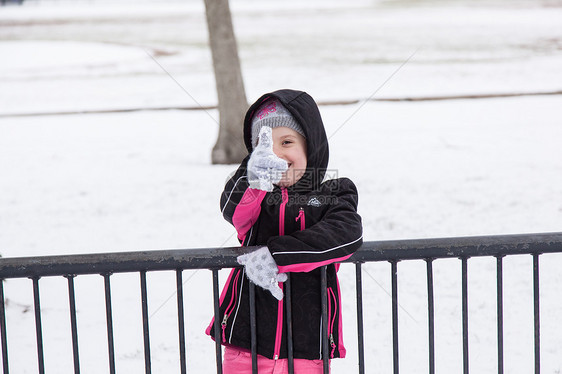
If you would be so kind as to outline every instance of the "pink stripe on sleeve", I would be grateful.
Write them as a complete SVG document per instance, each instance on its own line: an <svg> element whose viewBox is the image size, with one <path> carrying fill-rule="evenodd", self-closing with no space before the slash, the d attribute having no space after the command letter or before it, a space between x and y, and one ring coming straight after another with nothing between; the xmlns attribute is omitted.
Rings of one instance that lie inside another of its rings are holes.
<svg viewBox="0 0 562 374"><path fill-rule="evenodd" d="M261 210L261 203L267 192L260 190L249 188L244 192L243 196L235 210L232 218L232 222L238 233L238 237L241 241L253 225L257 220Z"/></svg>
<svg viewBox="0 0 562 374"><path fill-rule="evenodd" d="M338 300L340 300L340 305L338 305L338 309L339 319L338 324L339 328L338 332L339 340L338 345L338 349L340 353L340 358L345 358L346 354L346 349L344 345L343 338L343 326L342 315L341 300L342 300L341 296L341 292L339 282L337 279L337 284Z"/></svg>
<svg viewBox="0 0 562 374"><path fill-rule="evenodd" d="M278 266L279 273L294 272L308 272L322 266L331 264L335 262L340 262L345 260L352 256L352 253L343 257L328 260L319 262L305 263L301 263L282 266Z"/></svg>

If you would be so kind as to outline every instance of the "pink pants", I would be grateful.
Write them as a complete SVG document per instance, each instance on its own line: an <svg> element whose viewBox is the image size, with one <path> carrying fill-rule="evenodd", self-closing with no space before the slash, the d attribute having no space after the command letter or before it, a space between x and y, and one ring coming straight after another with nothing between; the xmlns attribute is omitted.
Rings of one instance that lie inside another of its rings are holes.
<svg viewBox="0 0 562 374"><path fill-rule="evenodd" d="M223 374L252 374L252 360L251 353L231 347L225 347L223 365ZM258 374L284 374L288 373L288 360L284 359L272 360L258 354ZM318 360L294 359L294 370L295 374L323 374L323 360Z"/></svg>

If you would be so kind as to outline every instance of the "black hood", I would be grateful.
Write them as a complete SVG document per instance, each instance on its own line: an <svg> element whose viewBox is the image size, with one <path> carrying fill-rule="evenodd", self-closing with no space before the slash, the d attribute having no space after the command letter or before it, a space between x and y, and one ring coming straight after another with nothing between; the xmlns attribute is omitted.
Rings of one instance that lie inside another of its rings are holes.
<svg viewBox="0 0 562 374"><path fill-rule="evenodd" d="M268 93L259 98L249 109L246 114L244 122L244 139L246 147L249 153L252 153L251 132L251 124L254 114L260 107L267 99L277 98L301 126L306 136L307 150L307 171L303 177L291 188L308 190L317 188L323 180L328 165L329 157L329 150L328 141L321 116L316 103L312 97L305 92L287 89L284 89Z"/></svg>

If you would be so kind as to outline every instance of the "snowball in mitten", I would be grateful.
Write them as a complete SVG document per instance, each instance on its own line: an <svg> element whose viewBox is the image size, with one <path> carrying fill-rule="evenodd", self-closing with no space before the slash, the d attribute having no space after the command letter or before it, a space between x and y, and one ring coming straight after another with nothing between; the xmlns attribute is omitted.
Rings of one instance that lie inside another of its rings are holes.
<svg viewBox="0 0 562 374"><path fill-rule="evenodd" d="M279 287L278 282L283 282L287 280L287 275L283 273L279 274L277 265L267 247L262 247L257 250L237 257L238 263L245 266L245 272L249 279L255 284L266 290L269 290L274 297L280 301L283 297L283 290Z"/></svg>
<svg viewBox="0 0 562 374"><path fill-rule="evenodd" d="M282 174L288 169L288 165L286 161L278 157L273 151L272 128L265 126L260 129L258 144L253 151L248 162L247 170L249 185L252 188L270 192L273 190L273 185L278 183L282 178Z"/></svg>

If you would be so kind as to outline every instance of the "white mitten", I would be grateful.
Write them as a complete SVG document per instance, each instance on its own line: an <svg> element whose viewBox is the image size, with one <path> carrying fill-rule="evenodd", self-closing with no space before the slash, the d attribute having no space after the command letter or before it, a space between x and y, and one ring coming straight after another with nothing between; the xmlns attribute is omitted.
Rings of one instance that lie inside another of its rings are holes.
<svg viewBox="0 0 562 374"><path fill-rule="evenodd" d="M277 265L267 247L262 247L255 251L237 257L238 263L245 266L245 272L249 279L255 284L266 290L269 290L274 297L280 301L283 297L283 290L279 287L278 282L285 282L288 276L284 273L279 274Z"/></svg>
<svg viewBox="0 0 562 374"><path fill-rule="evenodd" d="M273 185L278 183L282 178L282 174L288 169L288 165L286 161L278 157L273 151L272 129L264 125L260 130L259 137L259 141L252 153L248 162L247 170L249 185L252 188L270 192L273 190Z"/></svg>

